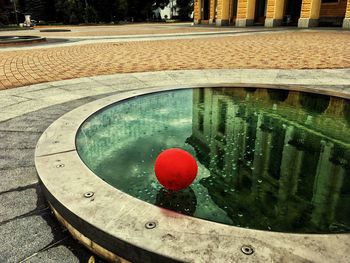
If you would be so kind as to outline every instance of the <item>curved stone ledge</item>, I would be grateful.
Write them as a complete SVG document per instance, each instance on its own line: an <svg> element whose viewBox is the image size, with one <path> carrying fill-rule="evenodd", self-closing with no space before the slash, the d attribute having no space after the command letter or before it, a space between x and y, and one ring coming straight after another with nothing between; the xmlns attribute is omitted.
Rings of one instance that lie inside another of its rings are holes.
<svg viewBox="0 0 350 263"><path fill-rule="evenodd" d="M134 262L267 262L275 261L298 262L312 261L317 262L349 262L350 256L346 252L350 244L350 234L318 235L294 234L271 232L240 228L211 222L187 216L163 209L130 196L114 188L95 175L92 171L87 168L80 158L76 150L75 141L76 134L80 126L89 116L113 103L144 94L167 90L178 89L176 86L150 88L122 93L86 104L66 114L56 121L44 132L37 145L35 156L35 163L44 191L58 218L80 234L75 236L88 247L96 244L104 249L100 254L112 261L122 259ZM319 89L298 85L282 86L282 88L341 96L345 98L350 98L349 93L342 93L330 86ZM243 84L227 84L217 83L213 82L195 86L228 87L267 87L263 85ZM246 255L240 250L244 246L251 246L254 250L253 255ZM149 221L156 224L155 228L148 230L145 226ZM191 88L195 85L188 85L180 88ZM275 85L271 88L281 88Z"/></svg>

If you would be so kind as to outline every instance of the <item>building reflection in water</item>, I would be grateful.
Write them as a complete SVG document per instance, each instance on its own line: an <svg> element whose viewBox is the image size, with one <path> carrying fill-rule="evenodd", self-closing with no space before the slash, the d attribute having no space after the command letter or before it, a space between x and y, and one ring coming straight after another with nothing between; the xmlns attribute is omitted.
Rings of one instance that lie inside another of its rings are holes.
<svg viewBox="0 0 350 263"><path fill-rule="evenodd" d="M200 184L205 187L214 203L225 211L235 225L249 228L296 232L343 232L350 231L350 140L349 101L339 98L292 91L257 89L196 89L193 93L193 112L192 135L186 140L196 151L197 158L210 172L210 176L200 180Z"/></svg>

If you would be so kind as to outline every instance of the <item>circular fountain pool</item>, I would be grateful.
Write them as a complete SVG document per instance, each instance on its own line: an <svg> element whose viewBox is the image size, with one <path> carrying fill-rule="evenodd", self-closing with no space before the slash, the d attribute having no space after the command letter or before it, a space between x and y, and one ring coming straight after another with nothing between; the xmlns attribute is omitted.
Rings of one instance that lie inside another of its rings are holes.
<svg viewBox="0 0 350 263"><path fill-rule="evenodd" d="M142 96L115 104L95 114L84 123L78 132L76 144L79 155L88 167L98 176L116 188L144 201L188 215L217 222L241 227L273 231L308 233L333 233L350 231L350 208L348 204L350 184L350 128L346 113L350 109L348 100L319 95L291 91L259 89L253 90L240 88L232 89L207 88L171 91ZM196 157L199 167L197 179L189 189L178 192L167 191L157 182L153 169L156 157L164 150L173 147L185 149Z"/></svg>
<svg viewBox="0 0 350 263"><path fill-rule="evenodd" d="M158 88L124 93L87 104L65 115L50 126L40 139L36 151L36 165L45 193L56 215L72 234L89 248L112 261L121 257L134 262L207 262L284 261L302 262L306 260L315 261L335 261L346 257L345 252L350 243L349 236L349 186L350 140L348 136L350 128L349 101L342 98L301 92L299 87L290 87L290 91L273 89L236 87L230 88L162 89ZM155 179L153 165L156 157L162 150L173 147L184 148L196 157L200 169L197 178L191 187L179 192L170 192L162 188Z"/></svg>
<svg viewBox="0 0 350 263"><path fill-rule="evenodd" d="M0 36L0 46L16 45L29 44L46 41L46 38L41 37L37 36Z"/></svg>

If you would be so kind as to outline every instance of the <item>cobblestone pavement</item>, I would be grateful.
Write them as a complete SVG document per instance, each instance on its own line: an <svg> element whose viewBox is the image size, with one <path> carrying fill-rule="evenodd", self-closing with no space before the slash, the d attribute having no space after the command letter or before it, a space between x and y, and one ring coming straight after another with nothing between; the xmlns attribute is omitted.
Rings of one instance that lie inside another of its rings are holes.
<svg viewBox="0 0 350 263"><path fill-rule="evenodd" d="M58 36L59 37L90 37L101 36L105 37L110 36L131 35L150 34L157 34L180 33L203 32L212 32L227 31L234 30L234 27L228 27L196 26L194 27L189 23L154 24L150 23L151 24L131 24L111 26L41 26L35 27L35 30L13 31L8 31L0 32L0 35L38 35L46 37ZM68 29L72 32L39 32L44 29Z"/></svg>
<svg viewBox="0 0 350 263"><path fill-rule="evenodd" d="M173 40L105 43L49 48L43 49L39 48L28 50L6 51L0 52L0 90L38 83L82 77L119 73L186 69L217 69L224 68L229 69L242 68L307 69L350 68L350 32L343 31L339 32L301 32L269 33L224 37L193 39L183 39Z"/></svg>

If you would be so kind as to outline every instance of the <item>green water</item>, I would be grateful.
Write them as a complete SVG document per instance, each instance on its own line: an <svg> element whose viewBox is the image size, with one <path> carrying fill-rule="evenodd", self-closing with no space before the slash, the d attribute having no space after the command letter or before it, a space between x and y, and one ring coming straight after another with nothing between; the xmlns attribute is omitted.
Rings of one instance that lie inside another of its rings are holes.
<svg viewBox="0 0 350 263"><path fill-rule="evenodd" d="M208 220L241 227L273 231L304 233L333 233L350 232L350 102L344 99L291 91L242 88L206 88L181 90L151 94L130 99L113 105L94 115L83 124L77 135L76 142L79 155L85 163L94 173L113 186L126 193L152 204L184 214ZM198 175L191 187L179 192L170 192L161 187L154 174L153 167L156 158L161 151L173 147L182 148L194 155L199 166Z"/></svg>

